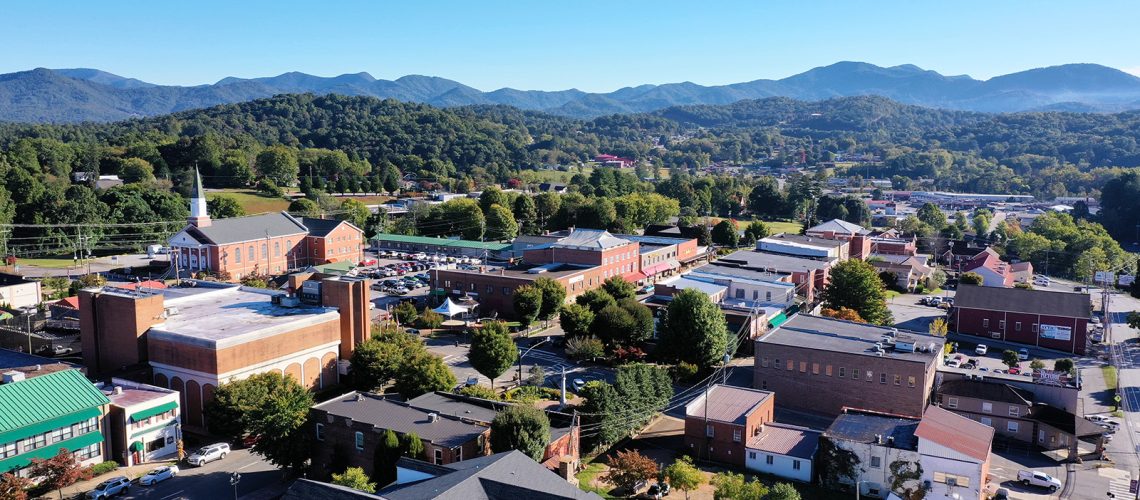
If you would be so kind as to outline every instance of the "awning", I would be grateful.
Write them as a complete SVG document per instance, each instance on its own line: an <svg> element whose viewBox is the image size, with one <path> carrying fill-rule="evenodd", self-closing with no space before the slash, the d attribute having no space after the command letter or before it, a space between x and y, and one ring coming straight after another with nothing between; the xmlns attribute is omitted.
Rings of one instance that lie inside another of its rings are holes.
<svg viewBox="0 0 1140 500"><path fill-rule="evenodd" d="M142 451L144 448L144 444L140 441L136 441L131 443L130 448L129 446L130 451L137 452Z"/></svg>
<svg viewBox="0 0 1140 500"><path fill-rule="evenodd" d="M18 428L11 431L0 433L0 443L14 442L21 439L32 436L49 432L53 430L92 418L102 417L102 413L99 407L92 407L54 418L45 419L33 424ZM6 471L8 469L0 469L0 472Z"/></svg>
<svg viewBox="0 0 1140 500"><path fill-rule="evenodd" d="M631 282L636 282L641 281L647 278L645 274L639 271L634 271L621 277L625 280Z"/></svg>
<svg viewBox="0 0 1140 500"><path fill-rule="evenodd" d="M789 319L784 312L780 312L769 321L769 327L774 328L778 327L784 323Z"/></svg>
<svg viewBox="0 0 1140 500"><path fill-rule="evenodd" d="M171 401L155 407L137 412L130 415L130 420L133 422L138 422L146 419L178 408L178 403L174 401Z"/></svg>
<svg viewBox="0 0 1140 500"><path fill-rule="evenodd" d="M647 276L651 276L668 269L663 262L646 267L641 270Z"/></svg>
<svg viewBox="0 0 1140 500"><path fill-rule="evenodd" d="M47 459L56 455L62 447L70 451L78 450L103 441L103 435L99 432L95 431L70 439L53 443L49 446L45 446L26 453L24 453L0 461L0 471L11 471L28 466L33 458Z"/></svg>
<svg viewBox="0 0 1140 500"><path fill-rule="evenodd" d="M447 291L443 289L435 289L431 291L430 290L429 295L436 296L445 296L447 295Z"/></svg>

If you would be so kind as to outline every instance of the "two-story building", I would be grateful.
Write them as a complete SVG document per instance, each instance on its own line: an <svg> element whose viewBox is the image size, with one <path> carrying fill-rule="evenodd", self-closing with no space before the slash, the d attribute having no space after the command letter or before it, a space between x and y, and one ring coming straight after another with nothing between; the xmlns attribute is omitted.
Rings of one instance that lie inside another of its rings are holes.
<svg viewBox="0 0 1140 500"><path fill-rule="evenodd" d="M757 250L763 252L817 260L828 262L833 264L847 260L850 256L850 242L843 240L831 239L785 233L781 233L761 239L757 242Z"/></svg>
<svg viewBox="0 0 1140 500"><path fill-rule="evenodd" d="M963 334L1080 354L1085 354L1089 320L1091 316L1091 303L1089 294L1039 290L960 285L956 293L954 307L950 315L951 330Z"/></svg>
<svg viewBox="0 0 1140 500"><path fill-rule="evenodd" d="M915 435L920 419L849 409L840 414L824 432L821 439L833 452L819 460L829 462L819 466L838 471L845 471L850 474L837 473L834 477L823 477L824 486L834 488L842 486L858 488L860 497L885 498L893 492L899 495L908 489L914 491L922 487L919 478L897 480L903 471L914 472L920 468L920 456L918 450L918 440Z"/></svg>
<svg viewBox="0 0 1140 500"><path fill-rule="evenodd" d="M747 250L741 250L716 260L716 264L721 266L732 267L764 272L786 274L791 276L790 282L796 286L797 294L805 298L808 303L815 303L819 292L823 290L829 280L830 263L812 259Z"/></svg>
<svg viewBox="0 0 1140 500"><path fill-rule="evenodd" d="M922 478L924 485L929 485L924 498L934 500L981 500L984 496L986 483L989 475L991 450L995 429L932 405L924 415L914 432L918 440L917 448L922 466Z"/></svg>
<svg viewBox="0 0 1140 500"><path fill-rule="evenodd" d="M126 466L130 466L155 461L162 458L176 457L181 439L181 418L178 392L168 389L113 377L110 384L96 384L111 401L106 420L107 433L110 443L109 456Z"/></svg>
<svg viewBox="0 0 1140 500"><path fill-rule="evenodd" d="M718 384L709 388L706 393L698 396L685 406L685 424L684 445L687 451L702 460L710 460L745 467L747 454L746 449L750 438L760 434L765 424L773 422L774 396L771 392Z"/></svg>

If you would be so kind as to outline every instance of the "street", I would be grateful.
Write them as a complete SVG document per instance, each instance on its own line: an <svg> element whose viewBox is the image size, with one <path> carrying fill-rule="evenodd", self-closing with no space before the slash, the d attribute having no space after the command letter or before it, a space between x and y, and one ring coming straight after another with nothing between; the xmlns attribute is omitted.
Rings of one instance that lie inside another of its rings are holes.
<svg viewBox="0 0 1140 500"><path fill-rule="evenodd" d="M136 498L154 500L195 500L200 499L221 500L246 497L253 494L260 498L268 498L265 494L287 486L283 483L284 473L258 455L252 453L247 449L231 451L225 459L215 461L200 467L194 467L184 462L180 463L178 476L150 486L143 486L136 481L131 484L129 492L120 498L132 499ZM236 488L231 484L231 475L234 471L241 475ZM120 475L113 472L99 478L105 480Z"/></svg>

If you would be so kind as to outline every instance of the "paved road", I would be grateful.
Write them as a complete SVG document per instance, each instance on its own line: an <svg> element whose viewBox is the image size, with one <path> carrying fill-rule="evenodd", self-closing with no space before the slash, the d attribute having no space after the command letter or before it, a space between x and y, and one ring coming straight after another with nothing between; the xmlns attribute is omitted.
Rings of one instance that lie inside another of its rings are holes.
<svg viewBox="0 0 1140 500"><path fill-rule="evenodd" d="M152 486L143 486L136 483L131 486L129 494L119 498L158 500L194 500L198 499L223 500L235 497L234 487L230 485L230 476L234 471L242 475L237 488L238 499L256 491L282 485L283 472L248 450L235 450L224 459L207 464L202 467L192 467L184 463L179 465L181 470L178 476Z"/></svg>

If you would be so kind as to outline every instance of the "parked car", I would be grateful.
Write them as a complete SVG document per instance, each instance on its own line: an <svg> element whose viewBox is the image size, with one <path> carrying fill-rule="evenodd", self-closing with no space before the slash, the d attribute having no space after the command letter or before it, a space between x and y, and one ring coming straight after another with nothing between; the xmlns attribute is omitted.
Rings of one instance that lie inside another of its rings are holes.
<svg viewBox="0 0 1140 500"><path fill-rule="evenodd" d="M655 286L651 284L650 285L646 285L639 290L639 293L651 293L655 290Z"/></svg>
<svg viewBox="0 0 1140 500"><path fill-rule="evenodd" d="M992 500L1009 500L1009 491L1005 488L998 488L995 492L991 499Z"/></svg>
<svg viewBox="0 0 1140 500"><path fill-rule="evenodd" d="M1035 486L1048 489L1051 492L1061 489L1062 485L1059 480L1045 473L1037 471L1032 471L1022 470L1018 472L1018 481L1026 486Z"/></svg>
<svg viewBox="0 0 1140 500"><path fill-rule="evenodd" d="M1013 366L1008 369L1006 373L1014 375L1021 373L1020 367L1016 366Z"/></svg>
<svg viewBox="0 0 1140 500"><path fill-rule="evenodd" d="M572 383L574 388L575 392L580 392L584 387L586 383L583 379L579 378L575 378Z"/></svg>
<svg viewBox="0 0 1140 500"><path fill-rule="evenodd" d="M982 356L986 355L988 351L988 347L984 344L978 344L975 349L975 353Z"/></svg>
<svg viewBox="0 0 1140 500"><path fill-rule="evenodd" d="M38 349L36 352L44 355L59 356L74 352L72 348L59 345L45 345Z"/></svg>
<svg viewBox="0 0 1140 500"><path fill-rule="evenodd" d="M1018 359L1022 361L1028 360L1029 356L1029 352L1027 348L1022 348L1018 350Z"/></svg>
<svg viewBox="0 0 1140 500"><path fill-rule="evenodd" d="M1111 426L1111 427L1115 428L1119 426L1119 422L1111 418L1101 415L1087 415L1085 418L1088 420L1098 424Z"/></svg>
<svg viewBox="0 0 1140 500"><path fill-rule="evenodd" d="M131 480L124 476L119 476L107 480L99 484L92 490L86 493L85 497L88 499L105 499L114 496L128 493Z"/></svg>
<svg viewBox="0 0 1140 500"><path fill-rule="evenodd" d="M953 367L955 368L960 367L960 361L957 359L951 359L947 361L946 362L946 366L949 367Z"/></svg>
<svg viewBox="0 0 1140 500"><path fill-rule="evenodd" d="M650 486L646 493L649 497L657 499L668 495L670 488L668 483L659 482Z"/></svg>
<svg viewBox="0 0 1140 500"><path fill-rule="evenodd" d="M226 443L215 443L201 448L196 451L187 458L187 462L192 465L200 467L212 461L223 459L230 451L230 445Z"/></svg>
<svg viewBox="0 0 1140 500"><path fill-rule="evenodd" d="M175 466L163 466L151 470L139 479L139 484L146 486L152 485L165 480L175 477L180 470Z"/></svg>

